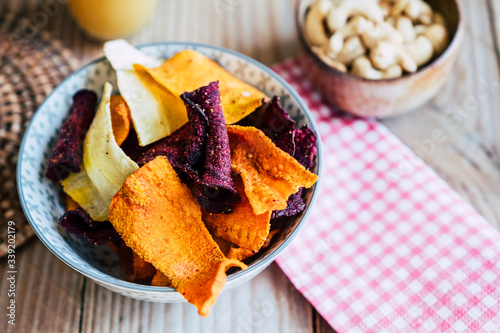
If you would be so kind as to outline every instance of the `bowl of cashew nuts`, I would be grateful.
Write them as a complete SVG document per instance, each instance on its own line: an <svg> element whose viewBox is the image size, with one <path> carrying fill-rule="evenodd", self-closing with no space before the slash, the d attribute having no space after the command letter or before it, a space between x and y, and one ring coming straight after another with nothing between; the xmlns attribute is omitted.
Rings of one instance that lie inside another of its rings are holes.
<svg viewBox="0 0 500 333"><path fill-rule="evenodd" d="M399 115L417 109L434 97L448 79L457 56L464 33L464 26L459 2L454 0L299 0L296 3L296 21L299 37L303 50L300 59L306 75L325 100L335 107L358 116L383 118Z"/></svg>

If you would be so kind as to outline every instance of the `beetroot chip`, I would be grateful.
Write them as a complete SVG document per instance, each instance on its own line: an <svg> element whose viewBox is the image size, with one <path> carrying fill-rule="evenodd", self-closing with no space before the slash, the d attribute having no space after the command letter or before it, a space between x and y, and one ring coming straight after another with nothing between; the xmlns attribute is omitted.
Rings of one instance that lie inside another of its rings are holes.
<svg viewBox="0 0 500 333"><path fill-rule="evenodd" d="M295 149L295 143L294 139L295 135L295 121L291 119L286 111L281 107L278 96L274 96L271 101L264 110L260 123L259 128L274 142L276 146L292 156L294 155Z"/></svg>
<svg viewBox="0 0 500 333"><path fill-rule="evenodd" d="M302 198L302 196L303 188L300 188L299 191L291 195L290 196L287 201L287 206L285 209L272 212L271 219L273 219L286 216L293 216L301 212L305 209L306 206Z"/></svg>
<svg viewBox="0 0 500 333"><path fill-rule="evenodd" d="M127 156L137 163L141 158L144 153L152 147L150 146L140 146L137 135L132 125L129 132L127 137L120 147L124 151Z"/></svg>
<svg viewBox="0 0 500 333"><path fill-rule="evenodd" d="M205 147L204 156L204 161L199 157L203 157L202 152L193 159L196 160L199 178L194 179L194 188L192 189L200 205L210 213L229 213L233 211L236 203L240 202L241 198L235 189L233 181L231 177L231 164L229 143L224 116L222 109L218 80L191 92L182 94L181 98L184 102L188 110L188 115L193 114L204 114L209 123L206 129L206 138L204 143L200 141L191 141L193 148L186 149L188 154L197 154L196 149ZM193 125L192 128L199 128L199 131L193 130L197 137L203 133L201 124L203 124L202 117L198 117L200 124L192 121Z"/></svg>
<svg viewBox="0 0 500 333"><path fill-rule="evenodd" d="M189 126L185 125L169 136L151 145L141 156L136 163L141 166L151 161L158 156L165 156L173 167L178 171L183 170L185 163L185 157L184 153L189 139L191 131Z"/></svg>
<svg viewBox="0 0 500 333"><path fill-rule="evenodd" d="M84 243L90 245L101 245L111 240L119 239L120 237L110 222L95 222L90 217L81 207L68 211L59 220L60 225L69 233L74 235Z"/></svg>
<svg viewBox="0 0 500 333"><path fill-rule="evenodd" d="M294 158L308 170L311 170L314 165L314 159L317 154L317 136L313 129L305 125L301 128L296 130L294 139L295 143L295 149Z"/></svg>
<svg viewBox="0 0 500 333"><path fill-rule="evenodd" d="M97 96L93 91L87 90L79 90L73 97L73 103L70 115L62 126L60 134L55 147L49 159L45 177L53 181L60 181L66 178L71 173L79 173L80 167L83 157L83 142L86 133L93 119L95 113L95 109L97 105Z"/></svg>

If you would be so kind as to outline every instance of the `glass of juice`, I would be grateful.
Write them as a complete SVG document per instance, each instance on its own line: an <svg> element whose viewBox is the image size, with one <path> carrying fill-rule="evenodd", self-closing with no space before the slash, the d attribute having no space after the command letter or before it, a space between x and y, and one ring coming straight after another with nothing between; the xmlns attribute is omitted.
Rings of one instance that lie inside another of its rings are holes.
<svg viewBox="0 0 500 333"><path fill-rule="evenodd" d="M136 31L148 22L152 15L156 6L157 0L69 0L69 7L73 17L82 30L92 37L101 40L108 40L123 37Z"/></svg>

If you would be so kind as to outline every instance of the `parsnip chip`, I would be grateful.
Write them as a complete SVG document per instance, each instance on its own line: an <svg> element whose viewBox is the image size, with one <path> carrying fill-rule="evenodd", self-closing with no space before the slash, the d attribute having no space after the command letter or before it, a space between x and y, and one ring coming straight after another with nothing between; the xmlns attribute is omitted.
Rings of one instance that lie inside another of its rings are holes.
<svg viewBox="0 0 500 333"><path fill-rule="evenodd" d="M93 121L85 137L83 147L83 167L79 174L72 174L61 183L65 192L73 198L90 216L95 221L106 221L108 217L108 208L112 198L121 187L128 176L138 169L137 164L126 155L117 144L114 137L111 121L110 100L112 88L111 83L106 83L101 101Z"/></svg>
<svg viewBox="0 0 500 333"><path fill-rule="evenodd" d="M255 214L259 215L269 211L280 210L287 208L287 199L301 187L310 188L317 180L317 176L307 170L291 156L280 149L258 128L232 125L227 127L231 150L231 161L233 170L241 175L245 189L245 193L252 207Z"/></svg>
<svg viewBox="0 0 500 333"><path fill-rule="evenodd" d="M119 146L124 142L128 135L130 130L130 111L125 101L121 96L117 95L111 96L110 105L112 123L113 133L116 141Z"/></svg>
<svg viewBox="0 0 500 333"><path fill-rule="evenodd" d="M187 115L182 101L160 85L145 71L135 71L133 67L135 63L148 67L160 66L163 61L146 55L128 43L124 40L116 40L104 43L104 51L107 58L116 71L118 87L130 110L132 120L141 146L145 146L171 134L187 122Z"/></svg>
<svg viewBox="0 0 500 333"><path fill-rule="evenodd" d="M212 214L203 209L203 220L210 231L212 235L216 236L236 245L240 248L252 251L258 251L262 246L268 235L270 227L271 210L259 215L254 213L249 201L245 194L244 186L240 177L236 177L234 180L236 190L241 195L241 202L236 205L234 212L227 214Z"/></svg>
<svg viewBox="0 0 500 333"><path fill-rule="evenodd" d="M166 157L160 156L142 167L128 178L120 190L111 200L109 219L127 245L145 260L151 263L171 280L173 285L188 301L196 306L200 315L207 316L211 306L216 300L226 281L226 270L230 267L235 266L245 269L246 265L237 260L231 260L226 258L210 235L201 218L201 209L188 188L181 181Z"/></svg>
<svg viewBox="0 0 500 333"><path fill-rule="evenodd" d="M191 50L185 50L178 53L163 63L160 67L152 66L138 62L134 67L138 70L142 70L146 71L159 83L177 97L186 91L192 91L202 86L205 86L214 81L219 81L223 112L227 124L232 124L240 120L252 112L262 104L262 99L267 98L265 94L252 86L238 79L224 69L214 61L198 52ZM176 113L185 113L184 105L178 104Z"/></svg>

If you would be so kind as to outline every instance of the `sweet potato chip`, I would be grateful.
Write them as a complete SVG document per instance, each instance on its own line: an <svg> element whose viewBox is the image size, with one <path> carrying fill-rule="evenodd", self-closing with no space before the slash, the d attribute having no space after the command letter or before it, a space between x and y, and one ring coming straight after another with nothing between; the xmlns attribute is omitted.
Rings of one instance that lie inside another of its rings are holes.
<svg viewBox="0 0 500 333"><path fill-rule="evenodd" d="M97 96L94 91L86 90L80 90L74 96L70 115L62 126L56 145L49 159L45 176L50 180L55 181L60 181L68 177L70 173L75 173L80 172L80 167L83 157L83 141L86 133L91 123L94 116L97 103Z"/></svg>
<svg viewBox="0 0 500 333"><path fill-rule="evenodd" d="M113 132L116 142L120 147L127 137L129 133L130 127L130 111L125 101L122 97L117 95L111 96L110 104L111 116Z"/></svg>
<svg viewBox="0 0 500 333"><path fill-rule="evenodd" d="M212 238L201 219L201 209L186 185L182 184L178 176L166 157L159 156L128 177L123 186L111 201L109 219L127 245L145 260L151 263L171 280L173 285L188 301L196 306L200 315L207 316L211 305L215 302L226 281L226 270L232 266L247 268L241 261L227 259Z"/></svg>
<svg viewBox="0 0 500 333"><path fill-rule="evenodd" d="M253 127L245 127L233 125L227 127L231 151L231 157L232 169L241 175L245 188L245 193L249 200L255 214L259 215L269 211L285 209L287 205L287 200L291 194L296 193L300 187L310 188L317 180L318 176L308 171L291 156L280 149L261 131Z"/></svg>
<svg viewBox="0 0 500 333"><path fill-rule="evenodd" d="M240 177L236 177L235 182L235 187L241 197L241 202L236 205L234 212L227 214L212 214L204 210L203 213L203 220L210 231L212 235L223 239L243 249L251 251L258 251L262 246L269 232L270 224L271 210L259 215L254 213L249 201L245 194L244 186Z"/></svg>
<svg viewBox="0 0 500 333"><path fill-rule="evenodd" d="M233 124L252 112L262 104L262 99L267 97L262 92L250 85L238 79L229 73L214 61L203 55L193 50L185 50L178 53L163 63L160 67L152 68L148 65L139 63L133 67L137 70L143 70L148 72L154 79L168 90L175 96L179 96L186 91L192 91L211 82L219 80L220 84L220 91L222 99L222 108L224 112L224 116L227 124ZM180 107L175 113L185 113L184 107Z"/></svg>
<svg viewBox="0 0 500 333"><path fill-rule="evenodd" d="M172 280L170 279L160 271L158 270L157 270L151 282L152 287L153 286L172 287L173 287L172 282Z"/></svg>
<svg viewBox="0 0 500 333"><path fill-rule="evenodd" d="M132 120L141 146L145 146L171 134L187 122L187 116L182 102L179 97L174 95L159 84L145 71L136 71L133 67L134 62L149 67L154 67L162 65L162 60L148 56L123 40L115 40L105 43L104 48L105 55L117 73L117 82L120 92L130 109Z"/></svg>
<svg viewBox="0 0 500 333"><path fill-rule="evenodd" d="M152 279L156 272L154 266L144 260L138 255L129 247L123 242L119 243L118 251L119 263L126 280L133 282L148 282Z"/></svg>
<svg viewBox="0 0 500 333"><path fill-rule="evenodd" d="M242 261L246 259L251 257L256 254L261 250L267 247L270 243L272 239L280 230L276 229L271 231L270 231L268 235L261 248L257 250L253 251L244 248L240 248L233 244L221 238L214 236L213 238L219 246L221 250L228 259L234 259Z"/></svg>
<svg viewBox="0 0 500 333"><path fill-rule="evenodd" d="M95 221L106 221L108 217L108 208L112 198L121 187L128 176L138 169L137 164L127 156L117 144L114 137L111 121L110 100L112 88L111 83L105 83L103 97L90 127L85 137L83 148L83 162L84 168L77 174L73 173L62 182L64 191L74 199L90 216Z"/></svg>

